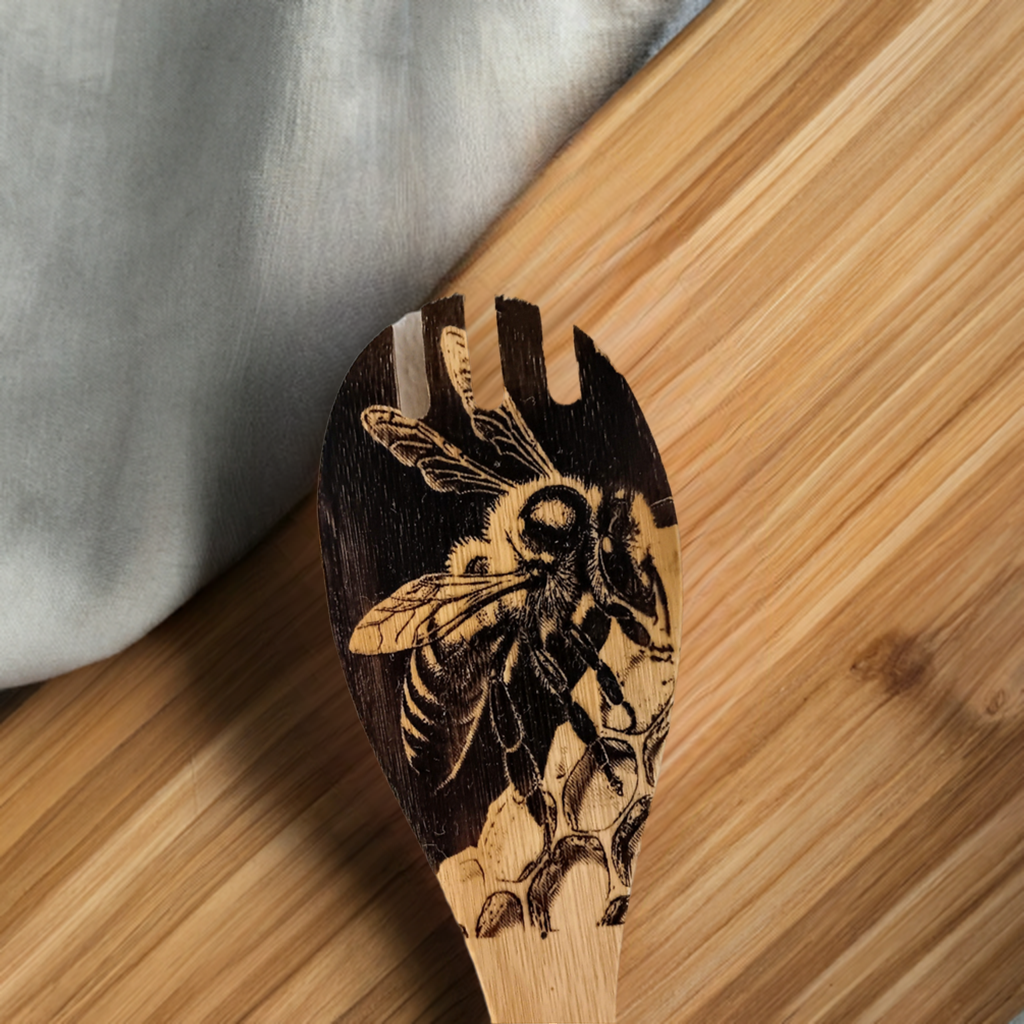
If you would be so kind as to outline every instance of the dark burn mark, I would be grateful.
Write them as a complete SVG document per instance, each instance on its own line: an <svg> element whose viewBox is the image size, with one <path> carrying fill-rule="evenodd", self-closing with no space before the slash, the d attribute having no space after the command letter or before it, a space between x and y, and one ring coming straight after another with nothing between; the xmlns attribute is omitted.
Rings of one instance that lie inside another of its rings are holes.
<svg viewBox="0 0 1024 1024"><path fill-rule="evenodd" d="M851 667L853 674L865 681L879 681L890 695L897 696L926 685L934 677L935 671L933 655L919 637L899 631L892 631L877 637L857 656Z"/></svg>
<svg viewBox="0 0 1024 1024"><path fill-rule="evenodd" d="M600 842L595 835L571 835L562 839L555 848L550 858L530 885L528 896L531 919L540 929L544 938L551 930L550 910L568 873L579 864L593 864L607 870L607 863Z"/></svg>
<svg viewBox="0 0 1024 1024"><path fill-rule="evenodd" d="M615 833L612 841L611 852L616 873L624 885L628 886L632 884L633 869L643 830L648 817L651 803L650 797L644 796L639 799L630 808Z"/></svg>
<svg viewBox="0 0 1024 1024"><path fill-rule="evenodd" d="M601 926L618 926L623 924L629 904L629 895L622 895L611 900L600 922Z"/></svg>
<svg viewBox="0 0 1024 1024"><path fill-rule="evenodd" d="M476 927L476 935L480 938L492 938L507 928L522 927L524 923L523 909L520 901L516 895L507 891L498 891L489 896L483 906Z"/></svg>
<svg viewBox="0 0 1024 1024"><path fill-rule="evenodd" d="M667 705L653 724L644 743L643 754L643 762L645 775L648 785L654 787L656 780L661 755L668 733L671 707Z"/></svg>

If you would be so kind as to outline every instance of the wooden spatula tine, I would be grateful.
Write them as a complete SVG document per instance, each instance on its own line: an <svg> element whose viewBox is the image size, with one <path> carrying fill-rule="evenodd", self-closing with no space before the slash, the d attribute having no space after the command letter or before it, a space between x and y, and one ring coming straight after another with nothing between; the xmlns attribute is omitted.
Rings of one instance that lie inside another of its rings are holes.
<svg viewBox="0 0 1024 1024"><path fill-rule="evenodd" d="M543 348L543 336L540 311L536 306L514 300L498 299L497 304L497 329L502 373L505 389L520 410L526 412L551 401L547 386L546 366Z"/></svg>
<svg viewBox="0 0 1024 1024"><path fill-rule="evenodd" d="M473 397L460 296L425 306L420 320L429 408L410 415L408 376L418 354L408 349L410 322L381 333L356 361L339 394L324 441L319 500L324 565L334 631L355 703L379 760L444 890L473 957L494 1021L614 1021L618 957L639 838L648 815L671 706L680 610L677 534L670 490L652 437L629 387L582 331L575 332L582 398L561 406L548 394L539 309L516 299L497 299L498 338L506 395L498 410L479 409Z"/></svg>

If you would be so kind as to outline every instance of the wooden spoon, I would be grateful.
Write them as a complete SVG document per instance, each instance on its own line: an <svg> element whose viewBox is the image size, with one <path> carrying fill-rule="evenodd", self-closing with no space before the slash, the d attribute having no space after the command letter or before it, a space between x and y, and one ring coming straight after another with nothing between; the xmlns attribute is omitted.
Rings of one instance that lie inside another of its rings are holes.
<svg viewBox="0 0 1024 1024"><path fill-rule="evenodd" d="M555 403L547 391L539 310L519 300L497 299L498 336L506 393L499 409L482 409L473 402L461 296L435 302L380 334L357 358L334 404L323 448L318 496L322 552L333 631L357 709L381 765L450 903L476 965L493 1022L613 1022L622 928L640 836L649 812L673 697L681 602L678 537L670 488L653 439L629 387L581 330L574 333L582 396L573 405Z"/></svg>

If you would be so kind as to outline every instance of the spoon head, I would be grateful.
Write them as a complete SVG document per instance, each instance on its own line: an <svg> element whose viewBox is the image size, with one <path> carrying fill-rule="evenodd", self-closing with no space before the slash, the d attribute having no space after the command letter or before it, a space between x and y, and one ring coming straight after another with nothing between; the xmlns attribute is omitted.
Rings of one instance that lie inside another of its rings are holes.
<svg viewBox="0 0 1024 1024"><path fill-rule="evenodd" d="M335 401L323 446L318 499L322 550L332 627L355 703L376 755L447 896L472 952L495 1020L614 1020L615 973L639 838L650 809L674 688L681 605L678 534L669 484L654 442L629 386L583 332L575 331L582 397L571 405L555 403L547 391L539 310L519 300L497 299L498 336L506 393L499 409L481 410L473 400L460 296L433 303L377 337L356 360Z"/></svg>

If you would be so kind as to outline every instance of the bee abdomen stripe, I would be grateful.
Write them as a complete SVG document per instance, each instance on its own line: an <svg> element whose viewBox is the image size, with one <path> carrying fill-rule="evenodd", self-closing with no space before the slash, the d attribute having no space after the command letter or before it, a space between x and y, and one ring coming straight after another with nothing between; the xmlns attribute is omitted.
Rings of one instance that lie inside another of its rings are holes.
<svg viewBox="0 0 1024 1024"><path fill-rule="evenodd" d="M411 694L407 685L403 695L403 718L408 717L410 721L417 720L414 724L418 724L420 728L434 726L434 719L428 714L423 709L416 701L414 694Z"/></svg>
<svg viewBox="0 0 1024 1024"><path fill-rule="evenodd" d="M411 747L405 738L403 733L403 748L408 764L415 766L415 762L418 756L418 752Z"/></svg>
<svg viewBox="0 0 1024 1024"><path fill-rule="evenodd" d="M403 705L400 720L403 734L407 741L410 739L418 740L424 744L428 742L428 738L417 726L412 720L408 714L408 710L407 706ZM406 745L408 749L408 741Z"/></svg>
<svg viewBox="0 0 1024 1024"><path fill-rule="evenodd" d="M410 662L409 671L406 678L405 691L407 699L417 697L422 701L437 707L441 706L441 702L427 686L423 680L422 676L417 667L417 658L415 654ZM429 715L424 715L426 720L430 720Z"/></svg>

